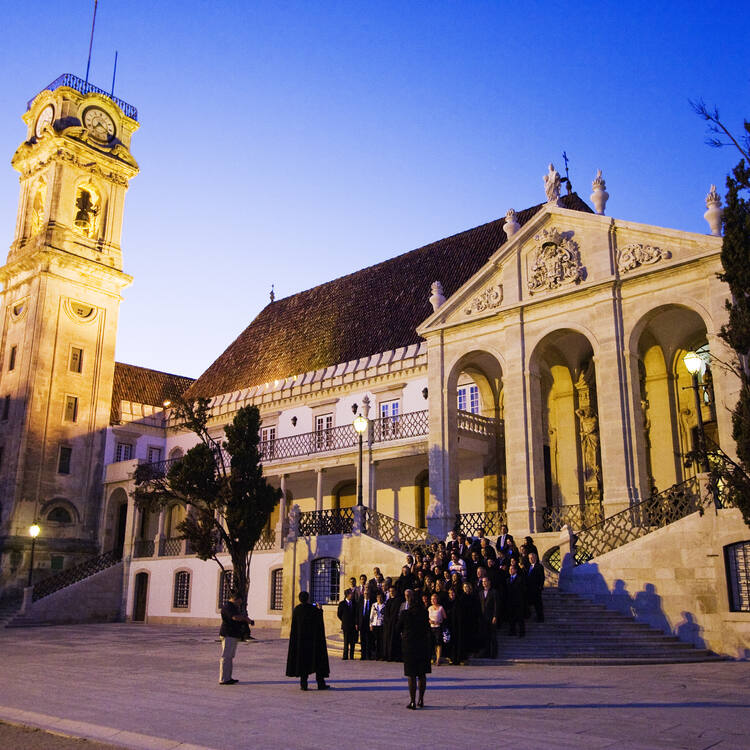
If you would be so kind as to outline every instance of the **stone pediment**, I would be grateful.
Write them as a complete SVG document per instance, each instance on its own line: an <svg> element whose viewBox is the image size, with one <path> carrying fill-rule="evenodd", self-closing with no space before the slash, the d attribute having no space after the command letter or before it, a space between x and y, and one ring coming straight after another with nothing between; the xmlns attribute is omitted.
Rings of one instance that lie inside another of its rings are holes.
<svg viewBox="0 0 750 750"><path fill-rule="evenodd" d="M534 236L535 248L527 257L527 289L532 295L578 283L585 278L585 272L581 262L578 244L573 239L573 231L562 231L555 227L544 229Z"/></svg>

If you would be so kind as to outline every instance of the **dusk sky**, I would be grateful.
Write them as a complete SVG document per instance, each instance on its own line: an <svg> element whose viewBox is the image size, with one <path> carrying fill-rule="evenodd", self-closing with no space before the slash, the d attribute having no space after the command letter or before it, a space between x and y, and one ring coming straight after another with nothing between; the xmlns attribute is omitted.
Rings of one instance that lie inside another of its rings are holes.
<svg viewBox="0 0 750 750"><path fill-rule="evenodd" d="M588 202L596 170L601 167L610 194L607 215L706 234L704 197L713 181L723 195L726 174L739 159L736 151L705 146L706 127L689 108L688 99L703 97L736 132L750 115L750 53L747 45L748 5L741 2L360 2L99 1L90 82L109 90L115 51L119 52L115 94L138 108L141 127L133 138L132 152L142 168L126 199L123 239L124 270L135 278L121 307L117 360L190 376L199 376L267 303L272 283L278 299L420 246L545 200L542 179L550 160L563 173L562 151L568 151L573 188ZM19 180L9 161L26 133L20 117L30 99L63 72L85 76L93 0L4 4L0 103L0 225L3 259L14 236ZM417 295L428 296L431 279L405 279ZM379 305L378 299L361 299L361 305Z"/></svg>

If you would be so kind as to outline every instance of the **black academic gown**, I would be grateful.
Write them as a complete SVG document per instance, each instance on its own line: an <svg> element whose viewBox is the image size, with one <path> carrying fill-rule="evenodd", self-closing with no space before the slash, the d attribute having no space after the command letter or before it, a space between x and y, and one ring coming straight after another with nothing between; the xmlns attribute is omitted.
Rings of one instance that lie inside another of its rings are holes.
<svg viewBox="0 0 750 750"><path fill-rule="evenodd" d="M290 677L306 677L312 673L316 673L316 677L320 680L329 675L329 663L322 609L310 604L304 604L300 603L293 611L289 641L286 675Z"/></svg>
<svg viewBox="0 0 750 750"><path fill-rule="evenodd" d="M400 636L396 628L399 614L399 610L403 600L399 596L386 600L384 614L384 628L383 632L384 652L386 660L391 661L398 661L401 657L401 641Z"/></svg>

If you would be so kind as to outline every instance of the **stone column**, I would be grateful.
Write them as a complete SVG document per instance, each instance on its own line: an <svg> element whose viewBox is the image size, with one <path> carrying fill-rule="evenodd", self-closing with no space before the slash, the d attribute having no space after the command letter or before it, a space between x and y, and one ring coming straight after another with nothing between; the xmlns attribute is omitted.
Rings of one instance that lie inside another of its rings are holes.
<svg viewBox="0 0 750 750"><path fill-rule="evenodd" d="M129 616L128 611L128 594L131 589L129 583L131 562L133 558L135 537L136 538L141 512L137 507L133 498L129 495L128 497L125 532L123 551L123 575L122 596L120 610L120 620L127 620Z"/></svg>
<svg viewBox="0 0 750 750"><path fill-rule="evenodd" d="M157 533L154 540L154 556L157 557L161 555L161 545L165 537L164 531L165 525L166 509L162 508L159 513Z"/></svg>
<svg viewBox="0 0 750 750"><path fill-rule="evenodd" d="M275 531L276 543L276 547L280 548L283 547L286 522L287 520L287 509L286 486L287 475L283 473L280 477L280 484L281 496L279 502L279 516Z"/></svg>
<svg viewBox="0 0 750 750"><path fill-rule="evenodd" d="M735 375L717 362L712 362L711 373L713 380L714 407L716 416L719 442L721 449L731 457L736 460L736 445L732 435L732 412L736 405L739 397L740 381ZM733 362L734 355L725 342L715 334L709 332L707 338L711 356L721 362Z"/></svg>
<svg viewBox="0 0 750 750"><path fill-rule="evenodd" d="M316 471L317 478L316 491L316 510L320 512L323 508L323 475L325 470L319 467Z"/></svg>
<svg viewBox="0 0 750 750"><path fill-rule="evenodd" d="M180 554L184 556L188 554L187 539L181 539L181 545ZM192 511L192 507L189 503L186 506L186 515L190 515Z"/></svg>
<svg viewBox="0 0 750 750"><path fill-rule="evenodd" d="M633 502L641 501L648 498L651 493L649 474L649 457L645 423L646 419L642 402L638 355L631 352L625 352L625 364L630 407L629 414L630 428L632 436L633 466L634 471L633 484Z"/></svg>
<svg viewBox="0 0 750 750"><path fill-rule="evenodd" d="M372 451L370 446L369 455L369 459L367 463L369 470L369 475L367 484L368 490L368 502L366 503L371 510L377 511L377 461L372 460Z"/></svg>

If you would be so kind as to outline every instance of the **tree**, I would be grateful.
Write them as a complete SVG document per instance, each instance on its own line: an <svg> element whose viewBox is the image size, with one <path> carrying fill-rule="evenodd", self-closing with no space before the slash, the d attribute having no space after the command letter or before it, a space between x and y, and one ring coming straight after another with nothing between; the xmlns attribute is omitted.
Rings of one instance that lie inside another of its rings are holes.
<svg viewBox="0 0 750 750"><path fill-rule="evenodd" d="M739 399L732 413L733 437L736 444L738 461L734 461L716 446L706 446L700 458L708 462L711 481L715 489L721 489L731 503L739 508L746 523L750 525L750 203L747 196L750 189L750 122L744 121L744 135L736 138L722 122L717 109L709 110L703 101L690 102L695 112L708 123L709 137L706 142L713 147L733 146L743 156L727 178L726 204L723 215L724 234L721 256L723 271L718 277L729 286L731 297L726 303L728 322L722 327L719 335L734 352L735 360L725 364L731 368L740 380Z"/></svg>
<svg viewBox="0 0 750 750"><path fill-rule="evenodd" d="M189 513L176 528L201 560L214 559L224 571L224 566L218 556L223 549L229 553L233 567L232 590L246 601L249 584L249 573L252 553L266 526L271 513L281 495L281 491L270 486L263 476L259 444L260 416L256 406L242 407L224 431L226 439L222 443L208 431L209 403L205 398L194 402L178 401L172 415L199 438L199 442L171 465L166 473L155 471L148 463L136 469L134 498L137 506L145 512L158 511L177 501L189 506Z"/></svg>

